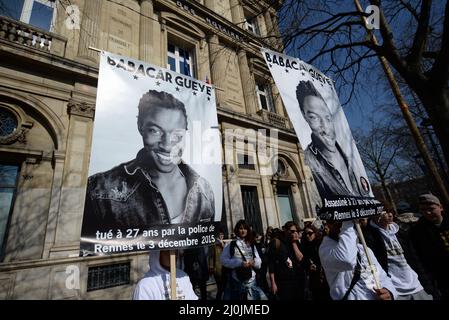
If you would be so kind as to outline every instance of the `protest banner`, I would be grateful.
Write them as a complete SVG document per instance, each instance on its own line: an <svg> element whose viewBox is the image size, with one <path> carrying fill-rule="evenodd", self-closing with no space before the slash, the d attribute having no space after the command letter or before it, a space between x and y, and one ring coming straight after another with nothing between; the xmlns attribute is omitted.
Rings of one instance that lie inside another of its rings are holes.
<svg viewBox="0 0 449 320"><path fill-rule="evenodd" d="M213 87L205 82L144 62L106 52L101 52L100 66L92 146L81 236L80 256L103 255L136 251L167 250L213 245L221 216L222 197L221 146Z"/></svg>
<svg viewBox="0 0 449 320"><path fill-rule="evenodd" d="M333 81L314 67L296 58L266 49L262 49L262 53L277 86L289 116L304 152L305 163L310 167L316 187L320 195L322 202L317 213L324 220L348 220L372 216L380 213L383 209L382 205L373 197L372 190L346 118L333 85Z"/></svg>

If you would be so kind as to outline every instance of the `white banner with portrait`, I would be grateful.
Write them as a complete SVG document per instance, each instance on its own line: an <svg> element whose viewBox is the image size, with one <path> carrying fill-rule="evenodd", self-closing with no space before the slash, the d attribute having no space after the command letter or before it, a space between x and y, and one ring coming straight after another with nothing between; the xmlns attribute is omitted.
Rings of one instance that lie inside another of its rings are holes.
<svg viewBox="0 0 449 320"><path fill-rule="evenodd" d="M335 220L346 220L370 216L378 214L382 207L378 201L373 198L373 194L365 170L345 116L334 87L332 80L310 65L296 58L262 48L262 53L277 86L289 116L304 152L305 161L312 171L314 181L322 201L318 214L322 219Z"/></svg>
<svg viewBox="0 0 449 320"><path fill-rule="evenodd" d="M102 52L101 56L91 155L82 229L80 255L101 255L134 251L159 250L205 246L214 243L218 225L221 220L222 201L221 143L218 125L214 90L211 85L193 78L163 68L130 58Z"/></svg>

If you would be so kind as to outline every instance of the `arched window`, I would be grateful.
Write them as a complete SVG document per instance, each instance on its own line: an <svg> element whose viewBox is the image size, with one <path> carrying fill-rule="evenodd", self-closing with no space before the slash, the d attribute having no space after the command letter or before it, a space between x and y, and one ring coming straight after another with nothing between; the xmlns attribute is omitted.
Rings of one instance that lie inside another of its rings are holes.
<svg viewBox="0 0 449 320"><path fill-rule="evenodd" d="M11 111L5 108L0 108L0 136L1 138L5 138L11 135L17 130L19 122L15 114Z"/></svg>
<svg viewBox="0 0 449 320"><path fill-rule="evenodd" d="M8 225L10 214L12 211L14 199L16 191L17 180L19 171L19 166L15 165L8 164L4 164L0 162L0 262L3 258L4 245L6 240L6 232Z"/></svg>
<svg viewBox="0 0 449 320"><path fill-rule="evenodd" d="M276 173L280 176L285 176L287 172L287 168L283 161L279 160L277 160L277 168Z"/></svg>
<svg viewBox="0 0 449 320"><path fill-rule="evenodd" d="M278 158L272 160L272 171L276 177L284 177L287 175L288 171L287 166L284 161L283 161Z"/></svg>

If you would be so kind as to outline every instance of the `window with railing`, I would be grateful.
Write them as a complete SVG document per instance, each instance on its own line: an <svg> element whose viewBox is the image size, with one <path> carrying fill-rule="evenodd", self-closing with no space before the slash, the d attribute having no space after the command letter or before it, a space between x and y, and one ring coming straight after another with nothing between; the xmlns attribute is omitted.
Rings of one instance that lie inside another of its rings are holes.
<svg viewBox="0 0 449 320"><path fill-rule="evenodd" d="M101 266L89 267L88 272L88 276L87 291L98 290L113 287L128 284L130 283L130 262L126 262L128 263L124 263L109 265Z"/></svg>
<svg viewBox="0 0 449 320"><path fill-rule="evenodd" d="M46 31L52 31L54 25L56 13L56 0L0 0L0 15L2 15L31 25Z"/></svg>

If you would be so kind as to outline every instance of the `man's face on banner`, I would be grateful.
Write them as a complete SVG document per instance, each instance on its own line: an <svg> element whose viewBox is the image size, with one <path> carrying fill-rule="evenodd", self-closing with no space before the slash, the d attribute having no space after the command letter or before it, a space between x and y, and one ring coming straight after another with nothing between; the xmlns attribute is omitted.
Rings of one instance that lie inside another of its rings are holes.
<svg viewBox="0 0 449 320"><path fill-rule="evenodd" d="M333 122L333 117L325 103L321 98L314 96L308 96L304 98L303 112L304 116L312 131L312 135L315 137L314 141L319 145L315 146L319 149L326 149L331 152L335 152L336 148L335 143L335 130Z"/></svg>
<svg viewBox="0 0 449 320"><path fill-rule="evenodd" d="M187 125L185 117L182 111L173 109L167 109L159 106L155 106L146 112L141 121L141 126L139 130L142 136L144 147L147 152L150 161L150 165L154 167L161 172L171 172L181 160L184 144L184 139Z"/></svg>

